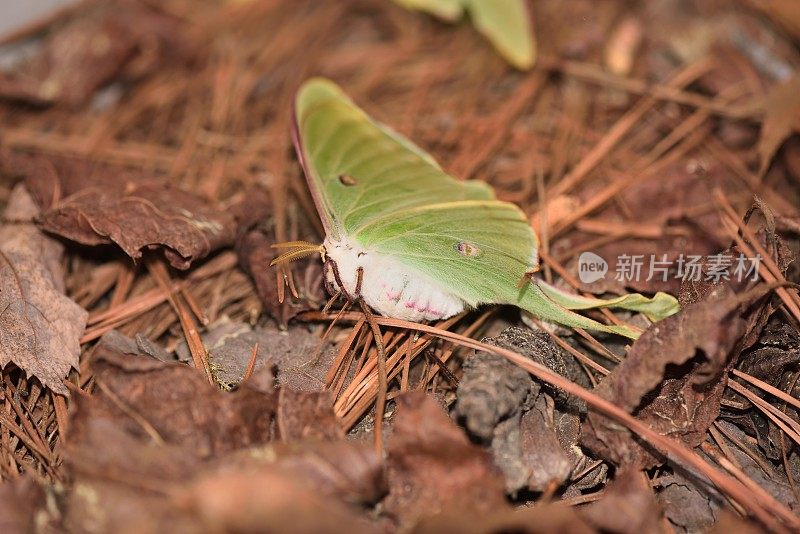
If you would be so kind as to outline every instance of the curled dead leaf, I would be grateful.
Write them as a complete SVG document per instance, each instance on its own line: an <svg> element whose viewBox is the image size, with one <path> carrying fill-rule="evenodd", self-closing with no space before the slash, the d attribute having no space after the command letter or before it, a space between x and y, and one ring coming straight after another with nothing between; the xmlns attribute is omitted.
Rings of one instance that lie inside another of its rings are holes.
<svg viewBox="0 0 800 534"><path fill-rule="evenodd" d="M122 195L110 188L97 189L89 188L63 200L58 206L42 214L39 221L43 229L83 244L92 245L115 242L131 257L138 260L142 255L142 250L152 246L163 247L165 255L173 266L180 269L187 269L193 261L204 257L216 249L232 244L235 229L233 219L228 214L215 210L195 195L166 184L139 184L126 188Z"/></svg>
<svg viewBox="0 0 800 534"><path fill-rule="evenodd" d="M599 394L630 411L664 434L677 437L691 446L696 446L705 439L706 431L718 414L720 400L725 387L726 369L736 356L735 348L747 331L747 323L741 316L752 301L743 303L740 296L723 287L705 300L682 308L679 313L652 326L635 342L626 359L595 388ZM582 444L600 456L619 465L650 466L660 463L659 459L646 450L627 432L600 415L590 412L583 429Z"/></svg>
<svg viewBox="0 0 800 534"><path fill-rule="evenodd" d="M218 209L199 197L168 183L166 179L114 166L95 163L83 158L28 156L11 152L5 155L3 168L25 178L26 185L43 210L38 219L40 226L45 230L85 245L117 244L133 259L141 258L143 249L160 248L175 268L186 269L193 262L220 248L234 244L236 221L230 213Z"/></svg>

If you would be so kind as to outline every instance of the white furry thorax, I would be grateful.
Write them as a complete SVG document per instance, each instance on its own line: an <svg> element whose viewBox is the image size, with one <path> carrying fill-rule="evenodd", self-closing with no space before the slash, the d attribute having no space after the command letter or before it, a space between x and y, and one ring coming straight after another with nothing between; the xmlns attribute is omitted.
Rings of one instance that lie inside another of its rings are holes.
<svg viewBox="0 0 800 534"><path fill-rule="evenodd" d="M348 297L355 298L359 296L357 289L359 268L363 269L360 291L360 296L368 306L380 314L389 317L411 321L436 320L447 318L463 311L466 307L464 301L446 290L438 283L420 271L408 266L389 256L364 248L350 238L344 237L337 241L328 236L323 244L327 260L324 274L327 284L335 289L343 290ZM333 262L342 287L337 283Z"/></svg>

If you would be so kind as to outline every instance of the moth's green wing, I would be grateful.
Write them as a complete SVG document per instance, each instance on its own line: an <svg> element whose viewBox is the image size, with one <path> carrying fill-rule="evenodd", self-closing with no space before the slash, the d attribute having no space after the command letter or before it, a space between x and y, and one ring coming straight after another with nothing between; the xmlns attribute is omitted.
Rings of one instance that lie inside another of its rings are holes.
<svg viewBox="0 0 800 534"><path fill-rule="evenodd" d="M423 273L472 306L484 303L514 304L543 319L573 327L609 332L635 338L639 333L624 327L608 326L570 311L550 298L536 283L519 285L526 273L536 265L536 239L523 213L514 204L494 200L450 202L399 211L388 217L379 219L360 229L354 237L363 246L390 256Z"/></svg>
<svg viewBox="0 0 800 534"><path fill-rule="evenodd" d="M375 220L359 229L353 237L364 247L387 255L429 276L473 307L481 303L515 302L519 291L517 287L524 274L536 266L536 240L524 215L515 205L497 200L479 201L447 201L443 199L442 203L406 209Z"/></svg>
<svg viewBox="0 0 800 534"><path fill-rule="evenodd" d="M529 13L524 0L464 0L474 26L481 33L490 41L498 52L511 64L521 70L528 70L534 64L536 52Z"/></svg>
<svg viewBox="0 0 800 534"><path fill-rule="evenodd" d="M536 50L530 18L525 0L393 0L398 4L408 9L424 11L451 22L458 20L466 9L469 13L473 26L490 41L499 54L514 66L522 70L530 69L535 60Z"/></svg>
<svg viewBox="0 0 800 534"><path fill-rule="evenodd" d="M314 78L303 84L297 95L295 106L295 142L313 196L327 233L334 236L354 234L358 228L379 217L384 217L400 210L437 203L444 200L492 199L492 189L483 182L457 180L444 173L432 157L404 136L373 120L359 108L332 82L319 78Z"/></svg>

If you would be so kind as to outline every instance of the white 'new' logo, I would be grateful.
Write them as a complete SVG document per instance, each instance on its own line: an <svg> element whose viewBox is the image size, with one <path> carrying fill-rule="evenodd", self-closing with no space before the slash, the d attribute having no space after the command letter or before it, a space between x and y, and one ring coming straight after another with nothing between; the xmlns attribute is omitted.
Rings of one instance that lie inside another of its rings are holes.
<svg viewBox="0 0 800 534"><path fill-rule="evenodd" d="M580 254L578 264L578 270L579 278L583 283L588 284L592 283L603 278L608 271L608 264L602 257L592 252L587 251Z"/></svg>

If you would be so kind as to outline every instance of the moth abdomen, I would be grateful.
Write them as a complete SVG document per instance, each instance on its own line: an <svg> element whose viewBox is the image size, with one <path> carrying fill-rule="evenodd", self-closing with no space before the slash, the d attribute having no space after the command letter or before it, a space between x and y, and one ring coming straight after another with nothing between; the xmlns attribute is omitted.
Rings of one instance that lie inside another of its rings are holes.
<svg viewBox="0 0 800 534"><path fill-rule="evenodd" d="M327 289L334 287L351 297L359 297L375 311L385 316L412 321L445 319L466 309L464 301L418 270L396 259L361 246L353 240L345 238L337 240L328 238L324 245L329 261L325 274Z"/></svg>

